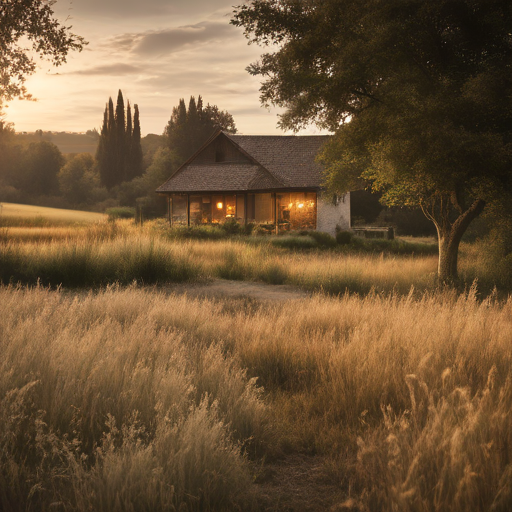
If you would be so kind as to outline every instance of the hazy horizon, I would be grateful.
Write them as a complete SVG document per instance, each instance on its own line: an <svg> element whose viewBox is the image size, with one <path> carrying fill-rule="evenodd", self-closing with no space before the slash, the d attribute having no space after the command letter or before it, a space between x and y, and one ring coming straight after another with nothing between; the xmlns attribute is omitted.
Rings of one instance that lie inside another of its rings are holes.
<svg viewBox="0 0 512 512"><path fill-rule="evenodd" d="M241 30L229 24L233 10L231 0L148 0L142 4L134 0L60 0L53 6L57 19L90 42L82 52L70 54L65 65L55 68L43 61L39 63L37 72L27 79L26 88L38 100L34 102L12 100L5 110L7 120L14 123L17 132L52 131L84 132L93 128L100 129L105 106L110 96L116 101L118 90L122 90L125 101L139 105L142 135L150 133L161 134L180 98L188 102L190 96L202 96L205 103L214 104L232 114L240 134L283 134L277 127L279 109L262 109L259 100L260 78L250 76L245 69L252 62L256 61L265 49L248 43ZM303 133L319 133L314 126Z"/></svg>

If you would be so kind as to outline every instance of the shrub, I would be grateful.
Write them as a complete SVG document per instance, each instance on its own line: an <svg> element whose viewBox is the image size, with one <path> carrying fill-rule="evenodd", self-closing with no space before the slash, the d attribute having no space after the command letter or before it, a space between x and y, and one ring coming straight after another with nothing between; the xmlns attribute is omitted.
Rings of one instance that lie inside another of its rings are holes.
<svg viewBox="0 0 512 512"><path fill-rule="evenodd" d="M256 235L267 235L271 234L275 232L275 225L273 224L265 223L261 223L259 224L255 224L253 231Z"/></svg>
<svg viewBox="0 0 512 512"><path fill-rule="evenodd" d="M253 222L249 222L242 228L243 234L247 235L251 235L254 229L255 225L255 223Z"/></svg>
<svg viewBox="0 0 512 512"><path fill-rule="evenodd" d="M336 246L336 239L329 234L324 232L314 231L309 232L309 236L314 239L319 247L324 248L331 248Z"/></svg>
<svg viewBox="0 0 512 512"><path fill-rule="evenodd" d="M348 231L338 231L336 234L336 240L337 244L342 245L346 245L351 243L352 239L352 233Z"/></svg>
<svg viewBox="0 0 512 512"><path fill-rule="evenodd" d="M129 207L114 207L112 208L108 208L105 213L108 215L108 219L111 221L118 219L129 219L135 217L135 208Z"/></svg>
<svg viewBox="0 0 512 512"><path fill-rule="evenodd" d="M176 238L188 239L209 240L217 240L222 239L227 237L227 233L221 229L217 226L211 225L203 225L199 226L183 227L178 227L172 228L172 234L176 236Z"/></svg>
<svg viewBox="0 0 512 512"><path fill-rule="evenodd" d="M240 233L241 229L241 227L239 223L234 219L230 219L220 225L221 228L226 234L231 235L235 235Z"/></svg>

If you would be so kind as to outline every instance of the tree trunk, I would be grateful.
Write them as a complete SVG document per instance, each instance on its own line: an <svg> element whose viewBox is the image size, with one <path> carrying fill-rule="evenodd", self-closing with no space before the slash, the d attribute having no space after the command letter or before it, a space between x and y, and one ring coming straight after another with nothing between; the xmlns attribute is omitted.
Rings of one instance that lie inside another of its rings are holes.
<svg viewBox="0 0 512 512"><path fill-rule="evenodd" d="M456 281L458 277L457 266L459 245L463 235L469 225L482 211L485 205L484 200L476 200L468 209L461 213L453 223L448 222L447 218L441 219L433 219L436 225L439 241L439 250L438 277L440 282L451 284Z"/></svg>

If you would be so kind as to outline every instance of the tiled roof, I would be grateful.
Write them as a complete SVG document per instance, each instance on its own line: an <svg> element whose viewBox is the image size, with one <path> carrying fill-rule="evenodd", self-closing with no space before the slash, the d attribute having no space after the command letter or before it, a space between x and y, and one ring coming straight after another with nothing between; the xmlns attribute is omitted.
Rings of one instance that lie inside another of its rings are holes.
<svg viewBox="0 0 512 512"><path fill-rule="evenodd" d="M237 191L260 190L282 188L281 184L266 171L259 166L254 164L220 163L196 165L192 163L184 167L158 188L156 192L176 192Z"/></svg>
<svg viewBox="0 0 512 512"><path fill-rule="evenodd" d="M320 188L322 166L315 162L316 155L322 145L328 140L329 136L275 136L231 135L225 132L218 132L207 141L204 146L168 179L163 185L158 188L156 192L175 192L242 191L289 188ZM252 162L194 163L194 160L199 153L221 134L225 136L244 152L251 157Z"/></svg>
<svg viewBox="0 0 512 512"><path fill-rule="evenodd" d="M319 187L322 180L321 176L322 166L315 161L316 155L323 144L328 140L330 136L256 136L232 135L225 133L228 137L250 155L284 184L291 187Z"/></svg>

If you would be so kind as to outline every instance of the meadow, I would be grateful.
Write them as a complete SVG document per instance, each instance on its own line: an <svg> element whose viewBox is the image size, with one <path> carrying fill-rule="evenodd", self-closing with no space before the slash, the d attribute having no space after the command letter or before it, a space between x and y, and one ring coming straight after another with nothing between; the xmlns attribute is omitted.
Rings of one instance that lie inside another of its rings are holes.
<svg viewBox="0 0 512 512"><path fill-rule="evenodd" d="M339 248L287 248L261 237L202 240L173 236L156 223L140 227L121 221L74 229L58 225L27 232L5 227L0 242L2 285L0 289L0 506L1 510L216 510L507 511L512 507L512 303L505 288L492 291L495 283L471 245L463 247L461 265L464 291L439 287L435 282L436 256L404 246ZM294 285L312 293L310 297L280 302L225 298L193 298L162 285L178 281L196 283L219 278ZM284 461L321 461L317 486L305 483L301 503L285 489L268 490L276 481L276 468ZM491 293L478 291L483 282Z"/></svg>
<svg viewBox="0 0 512 512"><path fill-rule="evenodd" d="M7 227L11 226L18 227L38 227L80 225L95 223L101 222L107 218L104 214L82 211L52 208L30 205L11 203L0 203L0 227Z"/></svg>

